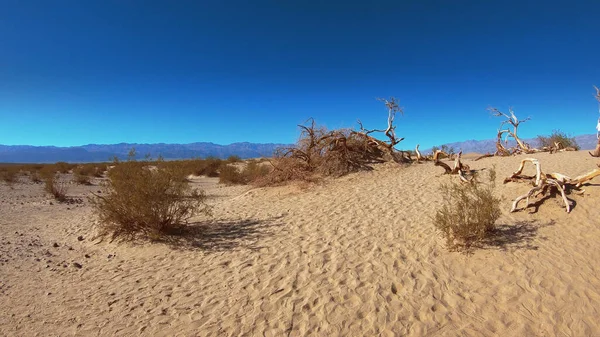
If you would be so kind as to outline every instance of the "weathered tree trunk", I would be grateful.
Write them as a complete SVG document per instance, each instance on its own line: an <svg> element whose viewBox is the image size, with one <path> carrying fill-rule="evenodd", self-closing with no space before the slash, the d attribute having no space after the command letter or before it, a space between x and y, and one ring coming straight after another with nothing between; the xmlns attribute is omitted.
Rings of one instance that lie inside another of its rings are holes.
<svg viewBox="0 0 600 337"><path fill-rule="evenodd" d="M594 150L595 151L587 152L593 157L600 157L600 140L599 138L596 146Z"/></svg>

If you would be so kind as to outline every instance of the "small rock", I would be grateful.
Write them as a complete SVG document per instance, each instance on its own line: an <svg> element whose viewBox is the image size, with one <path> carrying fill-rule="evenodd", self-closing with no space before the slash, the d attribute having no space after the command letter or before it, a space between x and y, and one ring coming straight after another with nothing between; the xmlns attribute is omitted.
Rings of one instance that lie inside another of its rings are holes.
<svg viewBox="0 0 600 337"><path fill-rule="evenodd" d="M107 258L109 259L113 257L115 255L109 254L108 254Z"/></svg>
<svg viewBox="0 0 600 337"><path fill-rule="evenodd" d="M47 293L48 296L53 294L50 292Z"/></svg>
<svg viewBox="0 0 600 337"><path fill-rule="evenodd" d="M71 247L68 248L69 252L70 251L74 249Z"/></svg>
<svg viewBox="0 0 600 337"><path fill-rule="evenodd" d="M78 236L77 239L79 241L83 241L84 239L84 237L82 236Z"/></svg>
<svg viewBox="0 0 600 337"><path fill-rule="evenodd" d="M82 265L80 263L74 262L73 265L75 268L81 269L82 267Z"/></svg>
<svg viewBox="0 0 600 337"><path fill-rule="evenodd" d="M90 255L86 254L85 255L84 254L85 258L90 258Z"/></svg>
<svg viewBox="0 0 600 337"><path fill-rule="evenodd" d="M58 248L59 246L59 244L55 242L54 244L53 242L53 247Z"/></svg>
<svg viewBox="0 0 600 337"><path fill-rule="evenodd" d="M49 202L49 205L53 205L53 202Z"/></svg>

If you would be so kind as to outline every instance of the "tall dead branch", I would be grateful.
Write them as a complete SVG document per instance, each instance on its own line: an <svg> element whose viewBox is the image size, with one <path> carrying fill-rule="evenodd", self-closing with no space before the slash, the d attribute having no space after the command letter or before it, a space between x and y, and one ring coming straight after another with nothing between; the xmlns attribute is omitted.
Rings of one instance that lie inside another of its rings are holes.
<svg viewBox="0 0 600 337"><path fill-rule="evenodd" d="M537 159L533 158L527 158L522 160L518 169L510 176L505 179L504 183L515 181L525 181L532 182L533 186L527 193L517 197L514 201L510 212L516 211L520 200L526 199L526 208L530 206L530 198L549 193L552 189L556 189L560 193L568 214L571 210L571 206L566 196L571 188L579 189L585 182L589 181L600 174L600 168L591 171L585 174L572 178L560 173L555 173L545 174L542 172L541 165ZM530 176L521 174L527 161L531 163L536 167L536 175Z"/></svg>
<svg viewBox="0 0 600 337"><path fill-rule="evenodd" d="M509 115L496 108L490 107L488 109L493 116L506 118L501 123L497 135L496 149L495 155L500 156L506 156L518 153L527 153L540 152L536 149L533 149L519 138L517 132L520 124L529 120L529 117L525 119L521 120L518 119L511 108L509 108ZM508 137L512 137L516 142L516 147L509 149L505 148L502 144L502 137L505 136L505 144L508 140Z"/></svg>
<svg viewBox="0 0 600 337"><path fill-rule="evenodd" d="M597 144L594 151L590 152L588 152L591 156L596 157L600 157L600 117L599 117L596 128L597 132L597 140L598 138ZM599 114L600 112L600 90L598 87L594 86L596 93L595 97L598 102L599 110Z"/></svg>

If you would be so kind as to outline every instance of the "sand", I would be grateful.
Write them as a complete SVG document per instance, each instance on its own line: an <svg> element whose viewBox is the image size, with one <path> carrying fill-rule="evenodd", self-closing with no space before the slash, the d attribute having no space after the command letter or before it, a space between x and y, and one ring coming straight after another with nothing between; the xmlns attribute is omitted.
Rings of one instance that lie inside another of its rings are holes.
<svg viewBox="0 0 600 337"><path fill-rule="evenodd" d="M503 200L497 240L469 255L449 251L430 220L443 200L438 185L457 179L431 163L402 166L388 164L377 166L374 171L354 174L318 185L269 188L227 187L218 185L214 179L194 178L194 186L202 186L209 194L215 217L194 219L204 231L202 236L194 237L176 247L166 244L120 244L93 239L95 219L86 197L99 186L70 186L69 195L82 201L75 204L56 204L43 193L42 186L24 182L0 190L0 336L111 336L118 335L179 336L589 336L600 335L600 251L597 246L600 239L600 177L586 186L584 195L571 194L569 198L577 204L569 215L557 197L547 198L536 208L508 214L512 199L530 188L525 184L501 182L516 169L523 156L463 161L474 169L497 167L497 193ZM575 176L595 168L598 161L584 152L531 155L542 162L543 169Z"/></svg>

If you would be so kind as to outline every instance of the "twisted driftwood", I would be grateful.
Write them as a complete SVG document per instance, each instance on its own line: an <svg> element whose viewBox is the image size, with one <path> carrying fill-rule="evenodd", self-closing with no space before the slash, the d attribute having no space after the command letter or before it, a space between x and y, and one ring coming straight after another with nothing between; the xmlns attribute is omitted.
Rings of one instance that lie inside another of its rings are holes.
<svg viewBox="0 0 600 337"><path fill-rule="evenodd" d="M591 171L575 178L571 178L561 173L556 173L544 174L541 169L541 165L537 159L531 158L527 158L522 160L518 169L509 177L504 180L504 183L515 181L528 181L532 182L534 187L525 194L519 196L514 200L510 212L516 211L520 201L526 198L526 208L530 206L529 198L538 196L538 195L547 193L550 189L554 188L561 193L562 199L565 205L568 214L571 210L571 206L566 196L566 192L571 188L579 189L584 183L592 179L600 174L600 168ZM526 162L531 162L536 168L536 174L532 176L523 175L522 172Z"/></svg>
<svg viewBox="0 0 600 337"><path fill-rule="evenodd" d="M439 156L442 155L449 157L449 155L441 150L437 150L433 155L434 165L444 168L446 174L455 174L459 175L460 180L464 182L469 182L472 180L467 177L468 172L470 174L470 169L468 165L463 165L461 161L462 150L455 156L454 163L454 167L452 168L447 164L443 162L439 161Z"/></svg>

